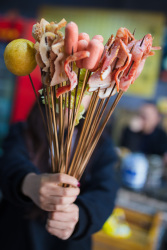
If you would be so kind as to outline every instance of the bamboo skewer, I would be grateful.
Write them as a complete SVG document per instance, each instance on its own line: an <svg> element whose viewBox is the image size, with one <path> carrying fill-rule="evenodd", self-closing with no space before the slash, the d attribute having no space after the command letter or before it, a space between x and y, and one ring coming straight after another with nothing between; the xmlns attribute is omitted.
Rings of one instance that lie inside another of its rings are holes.
<svg viewBox="0 0 167 250"><path fill-rule="evenodd" d="M71 100L71 90L68 94L68 123L67 128L68 130L66 144L66 168L65 166L66 171L68 171L69 157L69 153L70 149L68 149L69 141L70 127L70 114Z"/></svg>
<svg viewBox="0 0 167 250"><path fill-rule="evenodd" d="M80 67L78 70L77 79L78 83L75 89L75 93L74 104L73 117L73 121L74 123L74 119L76 110L77 98L78 90L78 86L80 79Z"/></svg>
<svg viewBox="0 0 167 250"><path fill-rule="evenodd" d="M51 140L51 155L53 167L53 172L57 171L56 170L54 156L53 151L54 153L55 142L53 138L54 138L53 131L53 125L52 112L50 104L50 98L49 91L49 87L46 87L47 97L48 104L49 116L49 126L48 126L50 130Z"/></svg>
<svg viewBox="0 0 167 250"><path fill-rule="evenodd" d="M106 101L106 103L105 100L106 99L101 100L94 119L92 124L91 129L89 133L88 137L85 143L85 146L82 153L82 160L81 158L80 163L82 162L84 158L87 153L87 151L89 147L93 141L98 128L104 113L106 109L108 102L109 104L110 97L111 97L113 92L116 85L117 84L115 84L109 96ZM77 172L77 170L75 173L76 176ZM105 104L103 103L105 102ZM103 106L103 110L102 108ZM104 107L103 105L104 104Z"/></svg>
<svg viewBox="0 0 167 250"><path fill-rule="evenodd" d="M52 165L51 163L52 168L52 172L53 172L55 171L53 163L54 161L52 151L52 141L50 127L49 114L49 110L48 110L49 108L47 104L48 100L46 90L47 87L43 85L44 98L45 102L45 109L47 120L48 127L49 143L50 147L51 159Z"/></svg>
<svg viewBox="0 0 167 250"><path fill-rule="evenodd" d="M67 153L69 152L69 148L71 143L74 130L76 119L78 113L83 97L86 87L87 81L88 80L87 77L89 78L88 74L88 70L86 70L86 71L82 87L78 103L75 114L74 119L74 123L73 121L72 127L70 133L69 140L67 146Z"/></svg>
<svg viewBox="0 0 167 250"><path fill-rule="evenodd" d="M59 157L59 150L58 139L57 130L57 126L55 114L56 114L55 109L55 105L54 100L55 102L54 97L54 87L50 87L51 97L52 107L53 113L52 111L53 115L53 120L54 128L55 144L55 149L54 147L55 157L56 164L58 167ZM57 171L58 169L56 168L55 170Z"/></svg>
<svg viewBox="0 0 167 250"><path fill-rule="evenodd" d="M61 140L60 153L61 157L60 164L60 173L66 172L65 171L65 166L64 151L64 138L65 124L65 107L67 106L64 107L63 113L63 117L62 132ZM65 99L66 100L66 96L66 94L63 95L65 95ZM66 102L67 101L65 101L65 103L65 104L66 106Z"/></svg>
<svg viewBox="0 0 167 250"><path fill-rule="evenodd" d="M114 84L114 85L109 96L105 102L104 106L101 112L99 117L96 118L97 122L93 124L95 125L92 126L93 135L92 133L91 139L92 137L91 141L92 141L98 128L100 123L105 111L111 97L114 90L116 86L116 84Z"/></svg>
<svg viewBox="0 0 167 250"><path fill-rule="evenodd" d="M61 145L62 131L63 116L62 107L62 95L60 95L59 100L59 147ZM62 87L62 83L58 86Z"/></svg>
<svg viewBox="0 0 167 250"><path fill-rule="evenodd" d="M86 153L84 154L86 155L83 161L82 162L79 170L77 176L75 176L79 181L85 168L95 148L104 129L107 123L115 108L122 96L124 92L121 90L118 94L108 113L106 118L103 123L100 129L97 134L95 139L92 145L88 148Z"/></svg>
<svg viewBox="0 0 167 250"><path fill-rule="evenodd" d="M77 157L78 153L78 151L80 148L84 134L85 130L86 132L87 127L86 127L88 120L89 115L92 109L95 95L95 92L94 92L91 98L90 102L86 116L83 126L80 136L77 147L75 151L75 154L74 154L72 162L70 168L69 174L71 174L72 168L73 170L73 165Z"/></svg>
<svg viewBox="0 0 167 250"><path fill-rule="evenodd" d="M100 102L96 112L95 117L90 130L88 137L86 141L85 148L84 150L87 148L92 137L93 138L94 138L94 134L95 128L98 128L98 124L100 123L101 120L99 116L100 116L101 110L103 105L105 101L105 99L101 99L103 100L100 100ZM98 122L99 120L99 123Z"/></svg>
<svg viewBox="0 0 167 250"><path fill-rule="evenodd" d="M86 125L86 129L83 134L83 137L81 139L81 144L77 146L76 154L77 156L75 163L75 167L70 167L72 170L73 168L75 173L75 168L80 165L80 163L82 159L82 154L85 144L86 144L87 136L91 127L92 119L94 115L95 110L99 99L98 95L99 93L99 89L98 92L95 93L94 102L92 106L91 104L92 108L91 111L89 113L87 123L86 122L86 118L85 121Z"/></svg>

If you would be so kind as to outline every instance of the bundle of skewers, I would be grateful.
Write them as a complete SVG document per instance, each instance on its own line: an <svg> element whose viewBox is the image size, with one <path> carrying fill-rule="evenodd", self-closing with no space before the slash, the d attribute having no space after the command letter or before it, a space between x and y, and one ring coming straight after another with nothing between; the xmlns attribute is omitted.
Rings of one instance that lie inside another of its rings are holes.
<svg viewBox="0 0 167 250"><path fill-rule="evenodd" d="M36 60L41 70L41 75L43 87L40 91L42 100L45 106L47 121L44 121L45 126L50 148L52 167L53 172L57 172L66 173L80 179L93 152L100 138L107 123L123 94L140 74L144 66L145 61L148 56L154 55L153 50L159 50L161 47L153 47L152 44L153 37L149 34L145 35L141 40L136 40L134 36L127 28L119 28L115 36L112 34L105 46L103 44L103 36L97 35L90 40L88 33L79 33L77 24L73 22L67 23L64 18L58 23L53 22L49 23L45 19L41 19L41 21L33 26L32 34L35 39ZM80 135L75 150L73 145L75 140L74 131L75 128L84 114L84 100L90 100ZM65 35L59 30L65 26Z"/></svg>

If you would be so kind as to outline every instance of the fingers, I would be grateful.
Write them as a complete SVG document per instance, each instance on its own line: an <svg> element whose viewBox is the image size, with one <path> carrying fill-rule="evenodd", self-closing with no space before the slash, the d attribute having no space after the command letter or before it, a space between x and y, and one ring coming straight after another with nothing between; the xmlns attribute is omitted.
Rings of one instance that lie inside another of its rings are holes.
<svg viewBox="0 0 167 250"><path fill-rule="evenodd" d="M77 179L69 175L61 173L57 173L59 174L51 174L50 177L50 182L57 183L67 184L71 185L75 187L78 187L79 185L79 183Z"/></svg>
<svg viewBox="0 0 167 250"><path fill-rule="evenodd" d="M51 196L46 198L42 197L41 196L40 202L40 206L43 210L48 211L64 211L65 207L71 205L75 201L77 197L76 196L68 197Z"/></svg>
<svg viewBox="0 0 167 250"><path fill-rule="evenodd" d="M62 230L67 229L72 230L74 227L76 223L77 222L71 221L64 221L66 222L60 221L48 220L47 225L48 230L50 228L54 229L58 229Z"/></svg>
<svg viewBox="0 0 167 250"><path fill-rule="evenodd" d="M47 211L55 211L57 209L53 206L56 205L68 205L73 203L76 199L79 194L80 190L79 188L65 188L53 185L48 184L43 187L40 192L40 202L42 209L47 207ZM51 208L50 207L53 207L53 209ZM48 207L49 206L49 209Z"/></svg>
<svg viewBox="0 0 167 250"><path fill-rule="evenodd" d="M69 206L69 204L67 205L59 205L48 203L49 204L44 204L43 207L40 207L44 210L50 212L60 211L64 211L65 210L67 206Z"/></svg>
<svg viewBox="0 0 167 250"><path fill-rule="evenodd" d="M63 240L65 240L69 238L73 232L74 231L72 231L69 229L62 230L49 227L50 228L46 228L49 233L53 235L58 237L59 238Z"/></svg>
<svg viewBox="0 0 167 250"><path fill-rule="evenodd" d="M79 219L79 209L77 205L73 204L68 206L63 210L65 211L58 212L60 211L53 212L51 213L49 218L47 221L47 223L46 228L49 233L58 237L62 239L66 239L70 237Z"/></svg>
<svg viewBox="0 0 167 250"><path fill-rule="evenodd" d="M49 219L52 221L59 221L61 217L61 221L63 222L67 222L70 221L77 222L78 220L78 214L80 213L76 212L75 213L71 212L57 211L56 212L52 212Z"/></svg>
<svg viewBox="0 0 167 250"><path fill-rule="evenodd" d="M39 207L46 211L56 211L59 209L64 209L64 206L72 204L76 199L79 194L80 191L78 187L77 188L78 183L77 179L71 176L64 174L49 174L47 175L43 175L40 186L39 191L39 196L38 203L37 203ZM65 188L59 185L62 183L68 184L73 187L71 187Z"/></svg>
<svg viewBox="0 0 167 250"><path fill-rule="evenodd" d="M59 205L67 205L71 204L75 201L77 197L76 196L68 197L51 196L49 197L48 198L48 202L52 204Z"/></svg>
<svg viewBox="0 0 167 250"><path fill-rule="evenodd" d="M46 192L50 192L48 193L52 196L66 196L70 197L73 196L78 196L80 192L80 189L78 188L66 188L58 186L55 186L55 185L51 183L51 185L49 182L48 186L47 184L44 191L43 189L44 193Z"/></svg>

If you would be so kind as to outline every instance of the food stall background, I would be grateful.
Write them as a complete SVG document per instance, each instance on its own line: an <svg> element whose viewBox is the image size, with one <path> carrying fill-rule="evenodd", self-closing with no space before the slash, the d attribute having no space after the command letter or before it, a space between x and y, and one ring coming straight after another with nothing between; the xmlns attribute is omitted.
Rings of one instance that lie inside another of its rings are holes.
<svg viewBox="0 0 167 250"><path fill-rule="evenodd" d="M3 54L6 44L11 40L22 37L33 41L31 34L32 25L43 16L49 21L54 20L59 21L64 17L69 21L73 20L78 24L80 32L88 32L92 38L96 34L103 34L105 43L111 34L115 32L120 27L126 27L132 32L136 29L135 38L141 38L147 33L151 33L154 38L154 46L162 45L162 51L158 51L153 58L148 58L144 70L139 78L123 97L115 111L113 118L109 122L107 128L118 149L119 147L119 138L122 130L145 101L152 101L157 104L162 116L162 126L167 133L167 2L162 0L157 2L149 1L143 1L137 2L131 0L127 1L103 1L99 2L95 1L84 1L79 3L78 1L60 1L34 1L29 1L25 3L22 1L3 1L0 12L0 112L0 146L8 131L9 123L25 120L29 111L35 100L34 94L32 90L28 77L16 77L6 70L3 59ZM165 228L165 213L163 213L163 220L153 216L160 212L167 212L167 196L159 181L159 186L152 186L153 193L143 189L135 191L126 187L120 189L117 201L118 206L135 211L133 216L126 211L126 216L143 219L140 214L149 214L147 219L151 224L147 227L157 232L154 228L161 227L164 236ZM161 179L163 172L163 167L162 160L157 156L152 156L152 164L156 170L153 176ZM32 75L33 80L37 89L41 87L39 69L36 68ZM154 249L167 249L162 246L166 243L162 243ZM95 249L113 249L102 246L98 248L98 243ZM105 236L99 235L95 240L101 239L104 240ZM153 249L153 245L147 246L146 249ZM157 234L153 234L154 238L158 238L159 230ZM118 248L115 244L115 249L125 249L127 248ZM135 245L133 249L141 249L139 248ZM131 249L131 244L127 249ZM148 234L152 232L148 230Z"/></svg>

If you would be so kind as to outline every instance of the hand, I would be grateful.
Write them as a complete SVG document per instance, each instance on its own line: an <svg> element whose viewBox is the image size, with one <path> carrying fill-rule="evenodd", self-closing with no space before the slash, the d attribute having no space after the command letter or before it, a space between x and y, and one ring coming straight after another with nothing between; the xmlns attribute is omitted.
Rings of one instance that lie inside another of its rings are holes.
<svg viewBox="0 0 167 250"><path fill-rule="evenodd" d="M32 199L34 203L42 209L46 211L58 211L65 208L66 207L71 204L75 201L80 191L78 187L77 187L79 183L74 177L64 174L45 174L37 175L33 173L29 173L24 179L22 185L22 190L23 194L27 196L31 199ZM63 183L68 184L74 187L72 187L64 188L59 185Z"/></svg>
<svg viewBox="0 0 167 250"><path fill-rule="evenodd" d="M50 213L50 216L47 222L46 228L49 233L63 240L65 240L69 238L72 234L79 219L79 209L77 205L73 204L72 204L65 207L60 210Z"/></svg>

